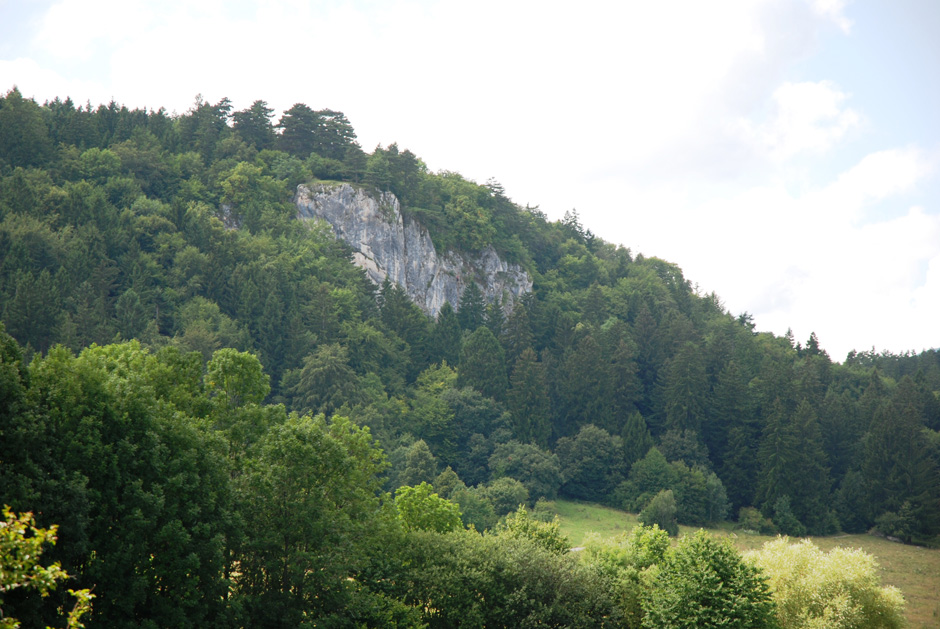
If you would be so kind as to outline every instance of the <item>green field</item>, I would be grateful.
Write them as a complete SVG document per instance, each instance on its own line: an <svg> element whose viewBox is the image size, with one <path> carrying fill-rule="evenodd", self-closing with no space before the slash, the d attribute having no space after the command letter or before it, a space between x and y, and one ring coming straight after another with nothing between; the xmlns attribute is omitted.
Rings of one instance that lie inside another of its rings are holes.
<svg viewBox="0 0 940 629"><path fill-rule="evenodd" d="M940 628L940 550L908 546L867 535L842 535L831 537L811 537L812 541L822 549L827 551L836 546L859 548L873 555L880 565L883 584L897 586L902 592L907 602L906 614L912 628ZM636 515L595 504L561 500L554 502L559 517L561 529L575 547L582 545L589 534L595 533L604 538L615 536L638 525ZM713 535L730 537L741 551L757 549L773 537L737 534L729 527L709 529ZM692 527L680 527L681 535L693 531Z"/></svg>

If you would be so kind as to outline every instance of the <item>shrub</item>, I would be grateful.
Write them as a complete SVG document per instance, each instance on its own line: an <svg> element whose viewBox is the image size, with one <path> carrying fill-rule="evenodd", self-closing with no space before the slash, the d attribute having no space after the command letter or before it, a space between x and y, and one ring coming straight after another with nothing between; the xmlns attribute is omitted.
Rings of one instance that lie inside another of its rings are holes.
<svg viewBox="0 0 940 629"><path fill-rule="evenodd" d="M727 540L717 540L701 530L693 535L683 537L676 548L666 554L666 559L660 567L653 566L644 574L650 589L644 601L645 614L642 625L651 629L734 627L743 629L773 626L775 609L766 580L756 567L746 562Z"/></svg>
<svg viewBox="0 0 940 629"><path fill-rule="evenodd" d="M648 526L657 525L671 536L677 536L679 531L676 517L677 509L675 497L672 490L661 490L639 514L638 519L643 525Z"/></svg>
<svg viewBox="0 0 940 629"><path fill-rule="evenodd" d="M781 629L805 629L824 627L828 629L871 628L891 629L904 626L904 599L895 587L881 587L874 558L860 549L835 548L826 554L807 539L791 545L786 537L765 543L761 550L747 553L746 560L766 572L777 608L776 615Z"/></svg>

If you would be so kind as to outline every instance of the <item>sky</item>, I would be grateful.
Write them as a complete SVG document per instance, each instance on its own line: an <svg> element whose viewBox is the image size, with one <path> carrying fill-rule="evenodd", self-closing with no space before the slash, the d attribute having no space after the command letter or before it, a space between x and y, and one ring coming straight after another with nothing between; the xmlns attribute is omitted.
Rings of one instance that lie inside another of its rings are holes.
<svg viewBox="0 0 940 629"><path fill-rule="evenodd" d="M669 0L649 1L455 0L200 0L0 0L0 93L14 87L40 102L59 96L95 105L108 102L185 113L199 96L214 103L228 96L237 111L262 98L279 113L298 102L345 112L366 151L395 142L419 155L432 170L452 170L481 183L495 177L517 204L539 206L552 220L575 208L585 227L605 240L676 263L702 294L715 292L731 314L751 313L757 329L805 341L814 332L834 360L842 361L851 349L900 352L940 347L940 36L940 3L935 0Z"/></svg>

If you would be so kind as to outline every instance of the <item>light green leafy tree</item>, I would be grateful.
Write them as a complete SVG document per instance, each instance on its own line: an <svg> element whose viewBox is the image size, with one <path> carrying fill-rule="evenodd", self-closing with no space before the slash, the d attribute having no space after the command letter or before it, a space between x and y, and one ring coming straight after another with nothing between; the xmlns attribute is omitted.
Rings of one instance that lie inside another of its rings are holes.
<svg viewBox="0 0 940 629"><path fill-rule="evenodd" d="M3 595L19 588L35 589L41 597L46 597L60 582L71 578L58 562L45 567L39 565L45 544L55 545L57 528L54 524L47 529L36 527L32 513L15 514L7 505L3 507L3 519L0 523L0 629L16 629L21 626L17 619L3 615ZM68 592L76 598L76 603L68 614L66 628L83 629L82 617L91 610L91 600L94 596L89 589L72 590Z"/></svg>
<svg viewBox="0 0 940 629"><path fill-rule="evenodd" d="M396 492L395 502L398 512L399 518L406 528L410 530L427 530L442 533L462 529L462 524L460 510L458 505L433 493L433 486L423 482L415 487L402 486Z"/></svg>
<svg viewBox="0 0 940 629"><path fill-rule="evenodd" d="M764 544L762 549L748 553L745 558L769 577L769 587L777 606L776 617L781 629L851 629L897 628L905 626L904 615L904 599L896 587L881 587L876 560L860 549L836 548L824 553L808 539L793 543L784 537Z"/></svg>

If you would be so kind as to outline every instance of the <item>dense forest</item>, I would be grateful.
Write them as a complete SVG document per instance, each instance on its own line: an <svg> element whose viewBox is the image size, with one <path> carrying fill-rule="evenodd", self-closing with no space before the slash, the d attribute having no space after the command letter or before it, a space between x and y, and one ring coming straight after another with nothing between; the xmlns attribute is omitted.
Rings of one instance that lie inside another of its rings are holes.
<svg viewBox="0 0 940 629"><path fill-rule="evenodd" d="M430 172L420 158L394 144L365 152L343 113L295 104L278 118L263 100L237 112L226 98L213 105L199 97L185 114L56 100L39 105L12 88L0 101L0 500L15 512L33 512L38 527L58 526L58 542L44 552L96 596L89 627L494 626L716 626L732 615L744 626L773 626L783 603L772 585L796 546L768 548L750 560L703 534L668 544L678 522L697 526L734 519L742 529L796 536L874 530L909 543L936 543L940 534L940 354L854 352L835 363L814 334L804 342L756 330L749 314L729 314L716 294L703 294L671 263L607 243L582 225L575 210L552 222L537 208L516 206L496 180L480 185L452 172ZM534 291L511 305L486 301L475 284L431 319L395 284L373 286L325 224L298 221L292 198L298 184L319 181L395 193L405 214L425 225L438 248L473 252L488 246L529 271ZM573 554L551 519L551 500L560 497L607 503L639 514L646 525L618 542ZM32 627L48 623L69 597L59 590L45 601L0 583L0 610ZM899 603L888 589L857 603L892 627ZM717 573L727 585L727 601L700 588ZM831 596L839 605L856 605L851 596Z"/></svg>

